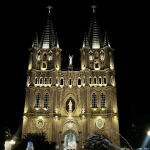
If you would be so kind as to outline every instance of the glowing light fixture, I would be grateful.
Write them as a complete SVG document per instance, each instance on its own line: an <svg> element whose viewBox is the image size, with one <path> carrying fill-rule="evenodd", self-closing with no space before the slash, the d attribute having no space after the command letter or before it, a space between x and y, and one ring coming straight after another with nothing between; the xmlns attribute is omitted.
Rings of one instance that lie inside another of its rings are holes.
<svg viewBox="0 0 150 150"><path fill-rule="evenodd" d="M98 110L96 109L98 108L93 108L94 111Z"/></svg>
<svg viewBox="0 0 150 150"><path fill-rule="evenodd" d="M150 136L150 130L147 132L148 136Z"/></svg>
<svg viewBox="0 0 150 150"><path fill-rule="evenodd" d="M15 144L15 141L13 140L12 139L9 143L13 145Z"/></svg>

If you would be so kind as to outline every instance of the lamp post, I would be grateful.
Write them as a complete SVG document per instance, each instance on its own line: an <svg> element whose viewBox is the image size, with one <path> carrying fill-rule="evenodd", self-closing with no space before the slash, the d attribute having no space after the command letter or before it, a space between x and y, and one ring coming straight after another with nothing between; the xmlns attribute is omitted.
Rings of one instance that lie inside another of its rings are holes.
<svg viewBox="0 0 150 150"><path fill-rule="evenodd" d="M150 136L150 129L147 133L148 136Z"/></svg>

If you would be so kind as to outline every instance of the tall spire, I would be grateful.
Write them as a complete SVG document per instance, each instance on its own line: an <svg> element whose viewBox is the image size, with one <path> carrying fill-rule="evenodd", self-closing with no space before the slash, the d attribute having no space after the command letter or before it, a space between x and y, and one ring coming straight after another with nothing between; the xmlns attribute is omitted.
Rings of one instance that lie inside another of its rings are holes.
<svg viewBox="0 0 150 150"><path fill-rule="evenodd" d="M107 46L111 47L109 41L107 33L107 31L105 31L104 41L103 46L103 47Z"/></svg>
<svg viewBox="0 0 150 150"><path fill-rule="evenodd" d="M88 46L90 46L88 44L88 40L87 33L85 31L84 36L83 47Z"/></svg>
<svg viewBox="0 0 150 150"><path fill-rule="evenodd" d="M90 48L94 48L92 49L96 48L100 48L104 45L102 45L103 41L101 31L100 31L96 16L95 10L96 6L94 5L92 6L94 14L93 12L92 17L92 18L89 30L88 37L89 44Z"/></svg>
<svg viewBox="0 0 150 150"><path fill-rule="evenodd" d="M35 38L33 42L32 47L38 47L38 33L36 32Z"/></svg>
<svg viewBox="0 0 150 150"><path fill-rule="evenodd" d="M49 13L47 15L47 19L45 27L43 31L42 37L40 43L40 48L49 48L53 47L55 43L54 44L55 39L54 30L51 16L50 9L53 7L49 6L47 8L49 9Z"/></svg>

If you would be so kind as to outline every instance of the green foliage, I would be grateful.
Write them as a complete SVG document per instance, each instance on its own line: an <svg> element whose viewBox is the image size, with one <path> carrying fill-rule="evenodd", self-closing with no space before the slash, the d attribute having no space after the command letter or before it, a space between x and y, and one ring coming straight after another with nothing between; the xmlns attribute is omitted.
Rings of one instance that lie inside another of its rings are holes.
<svg viewBox="0 0 150 150"><path fill-rule="evenodd" d="M88 140L86 140L85 145L85 149L88 150L100 150L98 149L103 150L117 150L117 147L114 146L108 138L109 137L104 136L106 135L100 134L95 134L97 135L93 134L94 135L90 136Z"/></svg>
<svg viewBox="0 0 150 150"><path fill-rule="evenodd" d="M4 121L3 119L0 125L0 150L4 150L4 144L6 140L6 138L5 133L8 132L7 122L4 118Z"/></svg>
<svg viewBox="0 0 150 150"><path fill-rule="evenodd" d="M44 133L26 133L28 134L24 135L24 138L20 140L18 144L14 146L13 150L26 150L27 146L27 144L30 140L32 142L35 150L46 150L50 149L51 150L55 150L56 144L56 142L49 142L47 138L46 139L46 134Z"/></svg>

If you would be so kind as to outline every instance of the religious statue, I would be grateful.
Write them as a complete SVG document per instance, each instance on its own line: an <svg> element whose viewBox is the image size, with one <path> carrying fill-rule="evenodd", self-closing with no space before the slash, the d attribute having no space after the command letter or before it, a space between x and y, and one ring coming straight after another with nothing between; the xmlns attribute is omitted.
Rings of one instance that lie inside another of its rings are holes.
<svg viewBox="0 0 150 150"><path fill-rule="evenodd" d="M72 61L73 55L71 57L69 54L69 66L72 65Z"/></svg>
<svg viewBox="0 0 150 150"><path fill-rule="evenodd" d="M68 105L69 105L69 112L72 112L72 104L71 99Z"/></svg>

